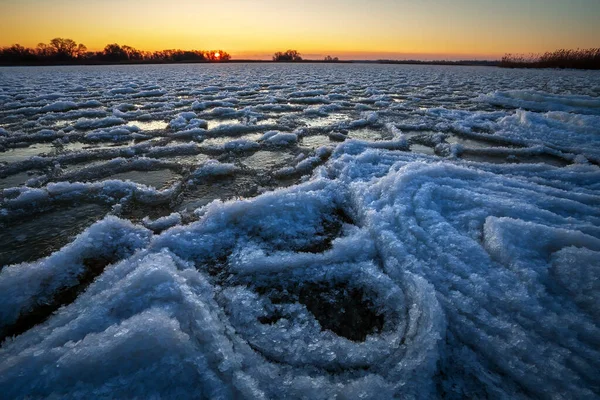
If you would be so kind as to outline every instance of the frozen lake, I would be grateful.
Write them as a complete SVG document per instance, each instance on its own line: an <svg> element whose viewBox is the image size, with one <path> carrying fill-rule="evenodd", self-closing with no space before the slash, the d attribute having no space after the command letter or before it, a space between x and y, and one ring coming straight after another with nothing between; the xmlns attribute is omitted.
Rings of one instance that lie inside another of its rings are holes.
<svg viewBox="0 0 600 400"><path fill-rule="evenodd" d="M190 65L0 68L0 338L8 338L0 348L0 391L8 397L321 398L598 398L600 387L600 72L437 66L346 64L198 64Z"/></svg>

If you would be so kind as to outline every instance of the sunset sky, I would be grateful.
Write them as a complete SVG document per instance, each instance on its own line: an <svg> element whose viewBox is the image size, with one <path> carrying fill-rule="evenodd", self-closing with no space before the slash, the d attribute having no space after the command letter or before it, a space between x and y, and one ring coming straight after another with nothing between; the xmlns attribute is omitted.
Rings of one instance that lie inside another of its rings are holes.
<svg viewBox="0 0 600 400"><path fill-rule="evenodd" d="M306 58L319 58L328 54L344 59L387 58L495 58L507 52L519 53L540 52L562 48L600 47L600 0L299 0L169 0L0 0L0 47L16 43L31 47L56 37L71 38L93 50L100 50L108 43L126 44L144 50L156 50L173 48L192 49L225 49L236 58L268 58L276 50L296 49Z"/></svg>

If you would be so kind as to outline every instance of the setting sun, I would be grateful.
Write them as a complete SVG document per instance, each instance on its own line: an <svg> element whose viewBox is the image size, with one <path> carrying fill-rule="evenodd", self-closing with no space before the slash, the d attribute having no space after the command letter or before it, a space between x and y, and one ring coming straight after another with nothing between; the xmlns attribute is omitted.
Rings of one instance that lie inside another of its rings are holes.
<svg viewBox="0 0 600 400"><path fill-rule="evenodd" d="M216 55L214 55L216 59L219 59L220 57L220 53L218 52L216 53L214 54Z"/></svg>

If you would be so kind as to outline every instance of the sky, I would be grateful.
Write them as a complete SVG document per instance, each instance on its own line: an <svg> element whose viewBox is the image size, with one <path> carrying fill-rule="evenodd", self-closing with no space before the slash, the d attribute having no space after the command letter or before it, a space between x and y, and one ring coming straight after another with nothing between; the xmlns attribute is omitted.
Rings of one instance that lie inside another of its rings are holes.
<svg viewBox="0 0 600 400"><path fill-rule="evenodd" d="M57 37L70 38L92 50L100 50L108 43L125 44L143 50L157 50L177 48L206 50L223 49L235 58L268 59L276 51L297 50L306 58L320 58L329 55L345 59L495 59L506 53L537 53L563 48L581 48L600 47L600 0L303 0L75 0L0 0L0 47L17 43L30 47Z"/></svg>

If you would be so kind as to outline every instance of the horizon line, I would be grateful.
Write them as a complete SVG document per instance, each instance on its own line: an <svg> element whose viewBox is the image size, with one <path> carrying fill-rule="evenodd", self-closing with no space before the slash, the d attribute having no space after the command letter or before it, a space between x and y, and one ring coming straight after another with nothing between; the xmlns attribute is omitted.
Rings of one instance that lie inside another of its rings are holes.
<svg viewBox="0 0 600 400"><path fill-rule="evenodd" d="M495 61L509 53L474 53L466 52L462 53L444 52L414 52L392 51L357 50L343 51L313 51L298 51L302 57L309 60L320 60L328 56L334 57L338 57L340 61L373 61L382 60L405 61L462 61L466 60L479 61ZM279 51L285 51L289 49L279 49L271 51L263 50L251 50L229 51L225 48L219 49L226 52L233 58L231 59L258 61L270 61L275 53ZM169 50L178 50L189 51L202 50L194 48L189 49L178 47L173 47L149 50L133 47L137 50L148 52L157 52ZM37 45L46 42L39 42L35 45L24 45L18 42L0 45L0 48L8 48L15 45L19 45L26 48L35 49ZM101 52L105 48L87 48L91 52ZM125 43L111 42L105 45L116 44L120 46L129 46Z"/></svg>
<svg viewBox="0 0 600 400"><path fill-rule="evenodd" d="M341 61L414 61L429 62L434 61L445 62L468 61L499 61L505 56L541 56L542 52L537 53L533 52L526 53L514 52L497 53L493 52L488 53L466 52L418 52L363 50L347 50L337 51L310 50L306 51L297 51L305 61L321 61L327 57L334 57ZM78 44L85 46L85 51L92 53L100 53L109 45L116 44L120 47L128 46L137 51L152 53L157 53L163 51L189 51L208 52L213 51L226 53L233 59L240 61L271 61L276 52L287 51L282 48L274 51L266 50L237 50L229 51L224 48L216 50L202 50L195 48L170 47L154 50L148 50L114 42L109 42L102 48L87 48L83 42ZM30 45L22 45L17 41L16 43L0 45L0 49L6 49L18 45L34 51L41 44L47 45L51 43L39 42L34 46ZM49 41L56 39L70 40L77 44L73 39L57 37Z"/></svg>

